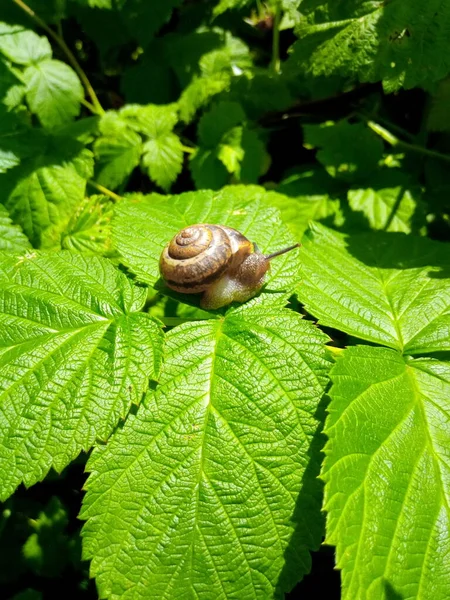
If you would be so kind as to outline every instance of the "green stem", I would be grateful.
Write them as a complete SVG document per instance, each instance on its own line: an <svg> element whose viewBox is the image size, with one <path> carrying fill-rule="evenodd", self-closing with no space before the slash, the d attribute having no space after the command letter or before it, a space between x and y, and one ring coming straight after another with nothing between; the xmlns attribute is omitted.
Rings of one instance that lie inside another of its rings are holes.
<svg viewBox="0 0 450 600"><path fill-rule="evenodd" d="M367 121L368 126L383 139L393 147L397 147L404 150L422 154L428 156L449 162L450 162L450 155L443 154L418 145L402 141L389 131L374 121Z"/></svg>
<svg viewBox="0 0 450 600"><path fill-rule="evenodd" d="M116 194L110 190L92 180L88 180L87 183L101 193L107 196L108 196L116 202L122 200L122 197Z"/></svg>
<svg viewBox="0 0 450 600"><path fill-rule="evenodd" d="M22 0L11 0L23 10L57 43L66 55L69 62L78 75L91 99L95 114L103 115L105 112L99 101L95 92L90 83L88 78L62 37L53 30Z"/></svg>
<svg viewBox="0 0 450 600"><path fill-rule="evenodd" d="M280 74L280 34L281 8L279 3L276 4L275 10L273 28L272 58L271 66L272 70L275 74Z"/></svg>
<svg viewBox="0 0 450 600"><path fill-rule="evenodd" d="M190 147L183 144L182 146L182 150L187 153L189 154L193 154L196 150L195 148Z"/></svg>
<svg viewBox="0 0 450 600"><path fill-rule="evenodd" d="M411 141L415 141L416 137L401 127L382 117L378 115L375 117L378 122L401 135ZM367 123L372 121L371 116L362 112L357 111L353 114Z"/></svg>
<svg viewBox="0 0 450 600"><path fill-rule="evenodd" d="M88 101L84 98L81 99L81 104L85 106L87 108L93 113L96 114L96 111L94 106Z"/></svg>

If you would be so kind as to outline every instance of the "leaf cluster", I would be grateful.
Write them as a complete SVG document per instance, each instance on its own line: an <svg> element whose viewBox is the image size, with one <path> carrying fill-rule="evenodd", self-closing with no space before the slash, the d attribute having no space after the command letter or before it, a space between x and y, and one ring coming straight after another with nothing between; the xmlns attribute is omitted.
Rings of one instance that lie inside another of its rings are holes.
<svg viewBox="0 0 450 600"><path fill-rule="evenodd" d="M101 598L283 599L311 570L311 555L323 542L335 548L343 600L396 598L447 599L450 567L450 257L449 146L450 2L328 0L215 0L206 3L177 0L7 0L0 5L0 500L5 503L0 522L0 577L15 598L40 598L40 590L17 587L24 573L54 580L79 572L81 595L88 594L86 560ZM301 248L273 259L262 290L249 301L210 311L200 309L200 296L174 293L160 277L159 259L164 246L181 229L196 222L233 226L267 254L301 241ZM76 508L58 491L32 502L32 491L56 481L65 489L73 489L71 468L86 467L86 483L76 480ZM83 521L82 540L74 524L77 513Z"/></svg>

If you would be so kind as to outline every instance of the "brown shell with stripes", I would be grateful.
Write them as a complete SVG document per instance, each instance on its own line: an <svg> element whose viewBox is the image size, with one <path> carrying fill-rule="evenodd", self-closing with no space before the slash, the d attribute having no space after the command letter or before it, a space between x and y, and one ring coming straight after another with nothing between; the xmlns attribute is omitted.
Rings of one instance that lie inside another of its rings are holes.
<svg viewBox="0 0 450 600"><path fill-rule="evenodd" d="M235 300L243 301L256 293L262 285L265 274L269 267L269 262L244 235L232 228L220 225L206 224L195 224L182 229L165 247L160 258L160 272L168 287L178 292L189 294L203 293L201 304L202 308L218 308ZM249 264L250 269L242 266Z"/></svg>

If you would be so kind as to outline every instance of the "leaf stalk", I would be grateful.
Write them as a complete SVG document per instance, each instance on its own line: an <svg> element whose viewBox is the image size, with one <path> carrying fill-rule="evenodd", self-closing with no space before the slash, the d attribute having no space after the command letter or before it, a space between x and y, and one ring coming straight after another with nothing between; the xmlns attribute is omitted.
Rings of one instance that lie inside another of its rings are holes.
<svg viewBox="0 0 450 600"><path fill-rule="evenodd" d="M65 54L69 62L78 75L91 99L94 114L102 115L106 112L101 105L95 92L87 76L78 62L75 56L65 42L62 36L61 36L52 29L22 0L11 0L33 19L35 23L41 27L59 46Z"/></svg>

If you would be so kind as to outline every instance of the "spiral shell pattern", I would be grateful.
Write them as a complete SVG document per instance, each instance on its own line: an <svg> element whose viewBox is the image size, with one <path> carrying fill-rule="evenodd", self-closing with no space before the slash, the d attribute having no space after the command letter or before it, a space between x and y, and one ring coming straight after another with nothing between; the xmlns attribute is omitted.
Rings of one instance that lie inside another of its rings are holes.
<svg viewBox="0 0 450 600"><path fill-rule="evenodd" d="M207 224L197 224L184 228L169 242L162 252L160 260L160 272L169 287L183 293L196 293L204 291L212 284L222 277L225 272L234 268L235 264L250 254L254 248L250 241L236 230L222 226Z"/></svg>

